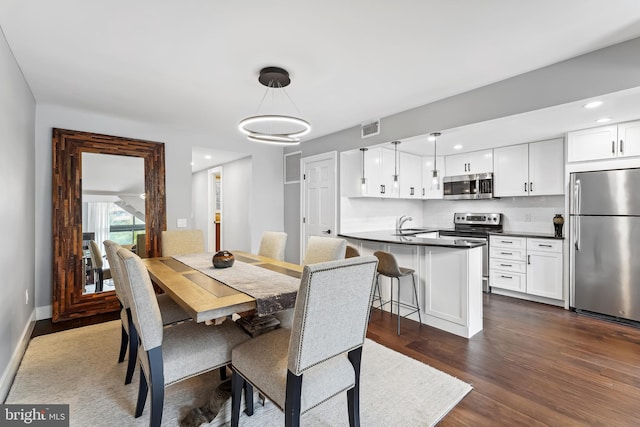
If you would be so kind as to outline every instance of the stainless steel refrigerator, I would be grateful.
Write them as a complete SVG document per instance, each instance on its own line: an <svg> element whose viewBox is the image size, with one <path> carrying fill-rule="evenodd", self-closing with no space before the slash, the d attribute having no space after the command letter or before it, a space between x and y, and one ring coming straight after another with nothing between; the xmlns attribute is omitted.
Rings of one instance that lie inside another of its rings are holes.
<svg viewBox="0 0 640 427"><path fill-rule="evenodd" d="M574 285L574 307L578 310L584 310L624 319L640 321L640 169L623 169L619 170L571 173L570 229Z"/></svg>

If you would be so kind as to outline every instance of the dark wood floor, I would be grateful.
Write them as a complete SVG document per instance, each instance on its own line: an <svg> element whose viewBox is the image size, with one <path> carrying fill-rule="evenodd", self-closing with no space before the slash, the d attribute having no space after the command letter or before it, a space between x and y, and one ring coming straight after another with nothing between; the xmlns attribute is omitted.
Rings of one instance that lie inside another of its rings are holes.
<svg viewBox="0 0 640 427"><path fill-rule="evenodd" d="M401 336L396 335L395 316L373 310L367 337L472 384L473 390L440 422L439 426L640 426L640 329L584 316L560 308L518 300L493 294L484 294L484 330L469 340L403 319ZM118 312L106 316L55 324L48 321L38 321L33 336L118 318ZM429 396L422 396L423 404L428 405Z"/></svg>
<svg viewBox="0 0 640 427"><path fill-rule="evenodd" d="M401 336L396 336L395 319L389 313L373 312L367 337L470 383L474 389L440 422L439 426L574 426L640 426L640 329L589 317L556 307L523 301L493 294L484 294L484 330L469 340L403 319ZM428 404L429 396L424 396L424 404Z"/></svg>

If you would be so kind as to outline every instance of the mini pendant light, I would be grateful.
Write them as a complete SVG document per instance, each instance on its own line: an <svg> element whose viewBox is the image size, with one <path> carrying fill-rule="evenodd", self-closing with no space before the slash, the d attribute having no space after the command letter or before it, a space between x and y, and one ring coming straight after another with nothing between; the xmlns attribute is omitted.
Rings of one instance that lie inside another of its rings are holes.
<svg viewBox="0 0 640 427"><path fill-rule="evenodd" d="M436 139L442 134L439 132L435 132L430 134L430 139L432 139L434 143L434 165L432 173L432 177L431 190L440 190L440 177L439 171L437 168L437 143Z"/></svg>
<svg viewBox="0 0 640 427"><path fill-rule="evenodd" d="M390 142L394 145L395 157L394 167L393 184L393 185L396 190L399 186L398 173L397 169L398 165L398 161L397 146L402 142L397 140Z"/></svg>
<svg viewBox="0 0 640 427"><path fill-rule="evenodd" d="M365 152L369 149L365 147L359 149L362 153L362 175L360 180L361 190L361 195L366 195L366 186L367 184L365 174Z"/></svg>

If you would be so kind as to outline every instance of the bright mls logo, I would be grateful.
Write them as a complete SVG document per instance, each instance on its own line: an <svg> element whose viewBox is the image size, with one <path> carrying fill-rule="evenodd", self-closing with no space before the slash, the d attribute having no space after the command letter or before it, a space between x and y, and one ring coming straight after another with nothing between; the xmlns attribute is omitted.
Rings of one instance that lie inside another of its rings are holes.
<svg viewBox="0 0 640 427"><path fill-rule="evenodd" d="M0 406L1 411L0 418L0 426L35 426L58 427L69 426L69 405L29 405L5 404Z"/></svg>

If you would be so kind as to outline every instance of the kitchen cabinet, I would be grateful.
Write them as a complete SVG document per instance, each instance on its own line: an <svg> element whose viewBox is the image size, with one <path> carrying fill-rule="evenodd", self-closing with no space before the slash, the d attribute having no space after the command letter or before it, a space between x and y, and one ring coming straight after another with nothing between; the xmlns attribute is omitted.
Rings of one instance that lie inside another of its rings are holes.
<svg viewBox="0 0 640 427"><path fill-rule="evenodd" d="M422 157L417 155L403 152L399 152L399 196L400 198L411 199L422 199Z"/></svg>
<svg viewBox="0 0 640 427"><path fill-rule="evenodd" d="M556 139L525 144L503 147L494 149L494 197L527 196L552 195L564 195L564 150L563 139Z"/></svg>
<svg viewBox="0 0 640 427"><path fill-rule="evenodd" d="M481 151L477 151L446 156L445 159L445 176L453 176L471 174L475 174L493 172L493 150L483 150Z"/></svg>
<svg viewBox="0 0 640 427"><path fill-rule="evenodd" d="M422 199L443 199L443 184L442 180L444 175L444 166L445 168L444 156L436 156L436 161L435 165L440 172L439 181L439 189L432 188L432 181L434 165L434 156L424 156L422 159Z"/></svg>
<svg viewBox="0 0 640 427"><path fill-rule="evenodd" d="M596 160L611 159L635 156L640 156L640 121L635 121L619 124L568 132L567 137L567 142L568 148L567 153L568 161L572 162Z"/></svg>
<svg viewBox="0 0 640 427"><path fill-rule="evenodd" d="M503 235L498 236L490 235L490 286L494 288L503 289L527 295L531 295L561 300L563 296L562 279L563 260L562 251L562 240L537 238L528 238Z"/></svg>
<svg viewBox="0 0 640 427"><path fill-rule="evenodd" d="M393 175L395 172L395 151L379 147L376 148L370 148L364 152L364 174L366 181L364 191L362 190L361 179L363 172L363 158L361 150L352 150L341 153L340 162L340 181L341 195L348 197L359 197L398 198L398 189L393 186ZM399 169L398 173L400 177Z"/></svg>

